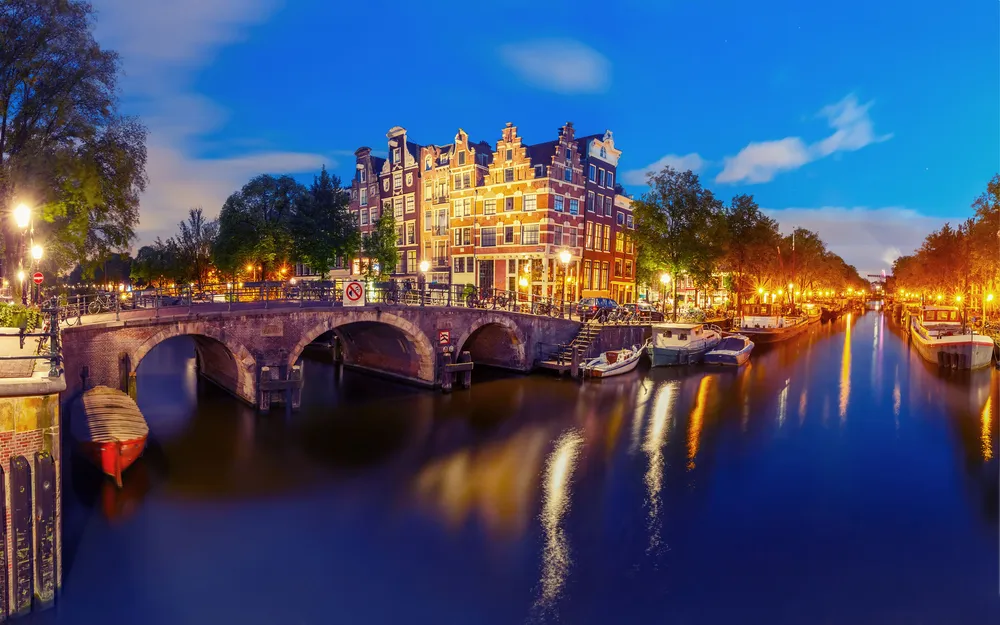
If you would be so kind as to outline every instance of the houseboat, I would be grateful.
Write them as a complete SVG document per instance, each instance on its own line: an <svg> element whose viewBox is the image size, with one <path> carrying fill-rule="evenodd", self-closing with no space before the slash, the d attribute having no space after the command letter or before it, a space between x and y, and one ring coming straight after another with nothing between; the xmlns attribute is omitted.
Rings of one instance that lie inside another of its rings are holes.
<svg viewBox="0 0 1000 625"><path fill-rule="evenodd" d="M912 343L923 358L942 367L967 370L985 367L990 364L994 347L994 340L988 335L976 333L962 321L960 312L957 307L934 305L921 307L918 313L910 315L909 328Z"/></svg>
<svg viewBox="0 0 1000 625"><path fill-rule="evenodd" d="M749 360L754 344L748 337L738 334L734 334L725 337L715 348L706 353L705 358L705 364L712 365L720 365L739 366L744 364Z"/></svg>
<svg viewBox="0 0 1000 625"><path fill-rule="evenodd" d="M702 362L705 353L717 346L721 339L721 330L715 326L696 323L661 323L652 325L652 336L649 346L650 359L653 367L664 366L694 364Z"/></svg>
<svg viewBox="0 0 1000 625"><path fill-rule="evenodd" d="M773 304L745 304L741 313L739 333L748 337L755 343L772 343L782 341L797 335L804 331L808 324L805 317L786 316L781 313L780 306Z"/></svg>
<svg viewBox="0 0 1000 625"><path fill-rule="evenodd" d="M815 323L820 321L822 316L822 311L820 307L812 303L806 303L801 306L802 312L808 324Z"/></svg>

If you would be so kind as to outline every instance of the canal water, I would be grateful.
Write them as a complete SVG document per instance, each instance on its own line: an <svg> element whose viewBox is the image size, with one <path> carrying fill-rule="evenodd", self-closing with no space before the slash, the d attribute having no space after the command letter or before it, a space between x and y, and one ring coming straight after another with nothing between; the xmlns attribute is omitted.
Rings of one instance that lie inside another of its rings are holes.
<svg viewBox="0 0 1000 625"><path fill-rule="evenodd" d="M192 342L175 338L151 351L139 368L139 404L150 422L152 442L119 491L77 460L65 463L64 592L56 608L37 622L278 625L424 623L438 625L547 623L588 624L907 624L1000 622L997 441L1000 376L991 370L945 374L921 360L886 316L872 312L821 325L786 344L756 350L750 365L738 370L654 369L596 383L478 371L473 389L445 396L346 371L340 379L324 351L306 361L303 409L287 418L280 410L261 416L195 376Z"/></svg>

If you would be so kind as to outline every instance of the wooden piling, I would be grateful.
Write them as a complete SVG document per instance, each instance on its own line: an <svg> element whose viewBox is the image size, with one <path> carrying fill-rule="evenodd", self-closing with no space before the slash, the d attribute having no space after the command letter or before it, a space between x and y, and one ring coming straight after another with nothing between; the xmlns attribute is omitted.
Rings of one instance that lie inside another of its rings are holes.
<svg viewBox="0 0 1000 625"><path fill-rule="evenodd" d="M452 390L454 374L448 370L447 365L452 364L452 355L449 353L443 353L441 356L441 369L442 373L441 384L442 392L449 394Z"/></svg>
<svg viewBox="0 0 1000 625"><path fill-rule="evenodd" d="M580 377L581 371L581 361L582 359L581 348L578 344L573 346L572 362L571 367L572 377L576 378Z"/></svg>
<svg viewBox="0 0 1000 625"><path fill-rule="evenodd" d="M469 371L464 371L460 373L460 379L459 384L461 388L468 389L471 387L472 377L472 373L470 369ZM460 354L458 362L461 363L472 363L471 353L468 351L464 351Z"/></svg>

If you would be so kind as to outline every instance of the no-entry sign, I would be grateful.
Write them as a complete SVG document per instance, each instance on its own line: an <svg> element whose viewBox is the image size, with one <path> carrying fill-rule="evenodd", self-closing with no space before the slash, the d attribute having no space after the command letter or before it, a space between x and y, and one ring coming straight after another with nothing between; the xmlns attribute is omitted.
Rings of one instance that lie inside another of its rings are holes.
<svg viewBox="0 0 1000 625"><path fill-rule="evenodd" d="M39 285L43 283L44 277L42 273L40 272L35 272L32 277L34 284Z"/></svg>
<svg viewBox="0 0 1000 625"><path fill-rule="evenodd" d="M343 295L343 306L365 306L365 300L364 287L361 281L352 280L345 283Z"/></svg>

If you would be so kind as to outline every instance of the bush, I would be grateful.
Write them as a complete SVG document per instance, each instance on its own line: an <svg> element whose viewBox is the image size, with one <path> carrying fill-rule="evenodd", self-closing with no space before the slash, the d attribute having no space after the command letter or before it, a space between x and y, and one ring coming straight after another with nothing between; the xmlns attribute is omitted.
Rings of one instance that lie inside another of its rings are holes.
<svg viewBox="0 0 1000 625"><path fill-rule="evenodd" d="M39 310L35 308L30 308L19 304L9 303L5 304L0 304L0 327L22 328L30 331L41 327L43 323L43 319Z"/></svg>

